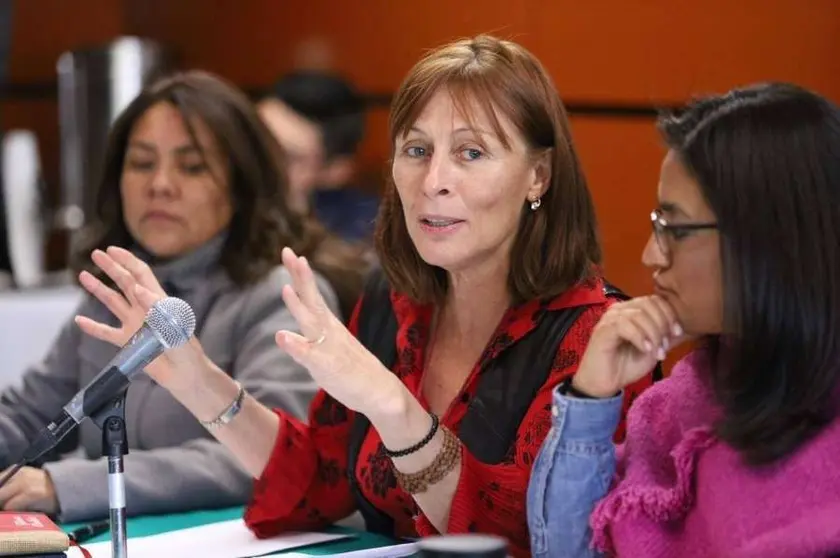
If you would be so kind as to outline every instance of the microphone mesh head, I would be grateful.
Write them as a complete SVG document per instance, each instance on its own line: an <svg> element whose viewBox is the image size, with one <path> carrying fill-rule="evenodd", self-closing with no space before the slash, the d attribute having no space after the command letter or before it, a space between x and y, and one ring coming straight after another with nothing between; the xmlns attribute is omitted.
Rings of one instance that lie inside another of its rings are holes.
<svg viewBox="0 0 840 558"><path fill-rule="evenodd" d="M189 304L179 298L169 297L157 302L148 310L145 322L167 349L185 344L193 334L196 326L196 319L193 311Z"/></svg>

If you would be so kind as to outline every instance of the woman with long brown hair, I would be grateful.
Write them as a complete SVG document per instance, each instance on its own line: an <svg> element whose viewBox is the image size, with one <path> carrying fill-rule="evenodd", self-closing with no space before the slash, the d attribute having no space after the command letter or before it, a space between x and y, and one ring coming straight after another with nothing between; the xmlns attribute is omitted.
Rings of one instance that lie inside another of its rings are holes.
<svg viewBox="0 0 840 558"><path fill-rule="evenodd" d="M27 441L102 369L144 320L133 313L134 294L116 295L103 281L120 283L120 277L106 277L97 266L112 256L131 255L171 294L189 302L198 317L197 335L207 349L206 356L263 404L282 409L291 416L303 417L316 388L303 368L273 346L274 331L297 326L279 291L292 278L279 263L281 248L292 245L306 254L318 270L317 287L332 311L349 313L362 283L362 263L352 258L352 250L327 236L320 227L288 209L285 172L281 150L244 93L210 74L191 72L162 79L147 87L117 119L110 133L95 209L87 231L87 243L74 260L82 286L90 292L77 311L82 317L104 323L106 344L83 334L73 322L66 324L44 361L24 374L22 387L7 389L0 397L0 454L8 464L25 449ZM128 513L143 514L246 503L251 493L250 477L205 428L162 387L142 374L127 391L126 420L129 446L125 472ZM93 489L107 469L101 461L101 433L89 420L80 426L78 440L61 450L81 449L85 456L49 462L42 468L25 468L0 490L0 504L5 509L28 509L60 514L62 520L71 521L108 514L107 491Z"/></svg>
<svg viewBox="0 0 840 558"><path fill-rule="evenodd" d="M199 342L173 351L146 370L201 420L225 422L213 432L258 480L245 521L262 537L286 530L318 528L361 509L370 530L393 536L417 537L438 533L488 532L507 537L516 556L529 554L524 497L532 461L549 427L551 390L574 373L594 324L612 302L599 273L600 252L592 201L573 147L564 110L549 77L534 56L518 44L482 36L435 49L412 69L395 97L391 115L392 173L377 225L377 251L384 273L372 279L347 329L330 311L316 286L309 260L286 248L283 261L295 280L281 291L302 332L278 331L278 346L309 370L322 389L311 406L308 423L256 402L207 359ZM116 253L101 269L119 279L122 292L136 294L135 317L164 294L155 280L131 257ZM85 331L102 338L102 326L85 322Z"/></svg>

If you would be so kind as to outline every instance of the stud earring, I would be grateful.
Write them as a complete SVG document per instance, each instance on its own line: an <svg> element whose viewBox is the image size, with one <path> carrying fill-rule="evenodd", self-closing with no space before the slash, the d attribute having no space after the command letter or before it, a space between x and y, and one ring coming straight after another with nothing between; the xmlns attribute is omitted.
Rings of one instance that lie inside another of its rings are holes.
<svg viewBox="0 0 840 558"><path fill-rule="evenodd" d="M538 199L533 200L530 205L530 209L535 212L541 205L541 198L536 198Z"/></svg>

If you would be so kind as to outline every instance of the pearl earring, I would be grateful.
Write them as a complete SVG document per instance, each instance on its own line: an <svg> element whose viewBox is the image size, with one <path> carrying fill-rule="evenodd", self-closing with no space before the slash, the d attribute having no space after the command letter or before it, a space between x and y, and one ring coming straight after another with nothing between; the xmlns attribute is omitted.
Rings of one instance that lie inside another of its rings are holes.
<svg viewBox="0 0 840 558"><path fill-rule="evenodd" d="M530 207L532 211L536 211L541 205L541 200L542 199L538 198L531 202Z"/></svg>

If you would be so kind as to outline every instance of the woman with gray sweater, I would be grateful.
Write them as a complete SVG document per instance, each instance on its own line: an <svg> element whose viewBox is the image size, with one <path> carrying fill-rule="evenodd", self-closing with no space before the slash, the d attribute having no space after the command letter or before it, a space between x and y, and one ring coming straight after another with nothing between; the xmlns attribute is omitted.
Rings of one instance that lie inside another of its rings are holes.
<svg viewBox="0 0 840 558"><path fill-rule="evenodd" d="M279 407L303 418L316 387L307 372L274 344L275 331L298 328L279 293L291 277L279 264L282 247L292 246L308 255L319 274L319 289L332 307L347 314L361 288L364 265L357 251L326 234L323 227L289 210L282 152L245 95L209 73L190 72L163 79L145 89L118 118L111 132L94 215L75 267L89 293L76 314L119 327L120 321L103 304L103 297L112 297L94 263L108 246L121 246L143 259L170 295L184 299L195 311L198 323L196 333L212 359L266 406ZM130 452L125 459L127 510L133 515L246 504L253 481L221 444L163 388L143 373L128 388L125 415ZM83 334L72 321L66 324L43 361L26 372L20 385L0 393L0 466L10 466L27 446L28 441L117 353L116 347ZM102 457L101 431L90 421L85 421L63 454L39 467L25 467L0 492L1 509L44 511L68 522L108 515L107 465ZM130 301L109 299L112 304L129 306Z"/></svg>

